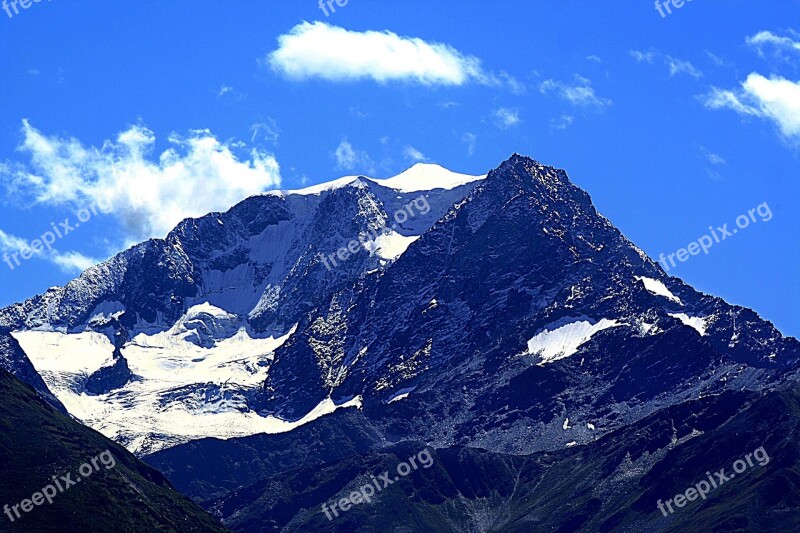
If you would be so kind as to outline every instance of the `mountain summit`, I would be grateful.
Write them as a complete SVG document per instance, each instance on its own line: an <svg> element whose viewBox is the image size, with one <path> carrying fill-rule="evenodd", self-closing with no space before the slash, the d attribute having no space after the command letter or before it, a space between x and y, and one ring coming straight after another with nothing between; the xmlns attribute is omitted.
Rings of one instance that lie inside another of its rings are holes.
<svg viewBox="0 0 800 533"><path fill-rule="evenodd" d="M483 177L456 174L435 165L419 164L391 179L352 177L305 189L250 197L227 211L181 222L166 238L144 242L83 273L77 280L0 311L0 327L13 351L5 354L1 364L85 423L142 455L206 437L228 438L292 431L341 409L356 409L360 423L390 441L414 439L439 447L457 445L518 454L585 444L679 402L732 390L767 390L797 367L800 345L749 310L701 293L663 271L595 209L588 194L570 182L566 172L516 154Z"/></svg>

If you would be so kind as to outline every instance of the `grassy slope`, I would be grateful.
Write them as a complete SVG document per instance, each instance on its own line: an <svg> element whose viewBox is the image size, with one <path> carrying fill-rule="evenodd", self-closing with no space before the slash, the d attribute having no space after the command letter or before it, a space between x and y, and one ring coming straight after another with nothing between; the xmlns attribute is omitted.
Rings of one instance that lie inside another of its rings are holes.
<svg viewBox="0 0 800 533"><path fill-rule="evenodd" d="M175 491L163 475L141 462L125 450L100 434L81 425L55 410L39 398L32 388L16 379L4 370L0 370L0 462L4 478L0 484L0 505L14 506L51 482L51 477L73 473L74 480L79 466L108 449L116 459L116 466L107 470L101 464L100 470L55 497L51 505L44 503L11 523L5 514L0 514L0 531L57 531L109 532L176 531L225 531L216 521L186 497Z"/></svg>

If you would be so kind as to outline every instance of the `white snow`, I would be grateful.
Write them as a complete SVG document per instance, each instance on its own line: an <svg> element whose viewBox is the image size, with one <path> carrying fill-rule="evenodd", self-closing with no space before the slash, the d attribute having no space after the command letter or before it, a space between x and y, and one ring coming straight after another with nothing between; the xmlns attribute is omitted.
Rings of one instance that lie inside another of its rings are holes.
<svg viewBox="0 0 800 533"><path fill-rule="evenodd" d="M88 377L91 373L111 363L113 358L113 345L105 335L90 331L72 334L52 331L18 331L11 334L18 341L36 369L42 376L54 374L62 374Z"/></svg>
<svg viewBox="0 0 800 533"><path fill-rule="evenodd" d="M264 417L248 409L248 399L264 385L275 350L295 332L295 326L281 337L255 338L244 328L238 328L231 336L224 328L209 349L189 341L193 331L186 327L201 318L229 321L236 317L207 303L192 307L170 330L150 335L141 332L121 349L135 378L123 387L102 395L90 395L82 392L85 379L95 371L112 362L113 346L106 336L95 332L70 334L42 331L21 331L13 333L48 386L74 417L137 453L148 453L203 437L231 438L263 433L276 433L288 431L341 408L362 406L360 396L339 405L326 398L299 420L289 421L270 416Z"/></svg>
<svg viewBox="0 0 800 533"><path fill-rule="evenodd" d="M312 195L319 194L323 192L344 187L359 180L359 176L346 176L330 181L296 190L290 190L286 192L289 194Z"/></svg>
<svg viewBox="0 0 800 533"><path fill-rule="evenodd" d="M595 334L602 330L623 325L615 320L603 319L594 324L585 319L559 326L555 324L547 327L528 341L528 351L523 355L537 355L541 357L540 365L568 357L576 353L581 345L588 341Z"/></svg>
<svg viewBox="0 0 800 533"><path fill-rule="evenodd" d="M595 430L596 428L596 426L595 425L591 423L587 423L587 428L590 430Z"/></svg>
<svg viewBox="0 0 800 533"><path fill-rule="evenodd" d="M563 430L567 430L572 428L573 427L569 425L569 418L566 418L563 423L562 426Z"/></svg>
<svg viewBox="0 0 800 533"><path fill-rule="evenodd" d="M469 175L453 172L437 164L418 163L398 175L385 179L365 178L379 185L403 192L411 192L426 191L436 189L453 189L459 186L479 180L484 179L487 175ZM335 180L297 190L289 190L286 194L313 195L350 185L361 180L360 176L346 176Z"/></svg>
<svg viewBox="0 0 800 533"><path fill-rule="evenodd" d="M453 189L459 186L479 180L484 179L485 175L478 176L462 174L454 172L435 164L418 163L396 176L382 180L372 180L381 185L403 192L412 192L437 189Z"/></svg>
<svg viewBox="0 0 800 533"><path fill-rule="evenodd" d="M365 241L362 245L372 254L376 254L382 259L389 261L393 261L400 257L413 242L420 238L420 236L404 236L389 229L388 232L381 234L374 240Z"/></svg>
<svg viewBox="0 0 800 533"><path fill-rule="evenodd" d="M681 300L672 293L670 291L664 284L664 283L658 280L641 276L636 276L636 279L642 282L646 290L655 295L662 296L682 305Z"/></svg>
<svg viewBox="0 0 800 533"><path fill-rule="evenodd" d="M668 316L679 319L683 324L691 327L697 331L701 336L706 336L707 319L702 317L691 317L683 313L675 313Z"/></svg>

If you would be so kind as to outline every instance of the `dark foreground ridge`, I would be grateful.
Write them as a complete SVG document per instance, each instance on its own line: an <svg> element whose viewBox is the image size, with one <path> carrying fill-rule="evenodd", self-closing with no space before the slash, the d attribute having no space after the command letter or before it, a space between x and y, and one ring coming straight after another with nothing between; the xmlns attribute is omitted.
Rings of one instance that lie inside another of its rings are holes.
<svg viewBox="0 0 800 533"><path fill-rule="evenodd" d="M198 506L176 491L162 474L141 462L123 448L96 432L77 423L57 411L38 397L32 388L0 368L0 461L3 465L3 479L0 485L0 505L8 505L13 521L5 514L0 516L0 531L75 531L105 533L114 532L138 533L147 531L198 532L222 532L226 530ZM21 517L17 519L12 508L53 482L54 475L58 479L65 475L76 484L59 480L64 490L52 497L52 505L46 501L25 513L18 507ZM79 467L107 451L114 457L92 474L77 481Z"/></svg>

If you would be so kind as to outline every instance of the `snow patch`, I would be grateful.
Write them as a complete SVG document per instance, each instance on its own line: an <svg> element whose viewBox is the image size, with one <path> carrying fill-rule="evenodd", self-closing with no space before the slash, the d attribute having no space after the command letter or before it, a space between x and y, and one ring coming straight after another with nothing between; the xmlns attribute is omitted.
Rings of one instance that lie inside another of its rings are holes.
<svg viewBox="0 0 800 533"><path fill-rule="evenodd" d="M100 368L112 364L114 347L106 335L92 331L70 334L52 331L28 331L13 331L12 336L18 341L36 370L44 378L46 374L54 381L53 374L62 375L83 376L87 377ZM52 388L52 384L48 382L48 386Z"/></svg>
<svg viewBox="0 0 800 533"><path fill-rule="evenodd" d="M537 355L541 357L540 365L568 357L576 353L580 347L599 331L623 325L615 320L603 319L594 324L586 320L577 321L552 329L552 325L544 328L542 332L536 335L528 341L528 350L524 355Z"/></svg>
<svg viewBox="0 0 800 533"><path fill-rule="evenodd" d="M697 331L701 336L706 336L707 318L699 317L689 317L688 315L681 313L676 313L674 314L669 314L669 316L679 319L683 324L691 327Z"/></svg>
<svg viewBox="0 0 800 533"><path fill-rule="evenodd" d="M218 339L212 346L202 347L187 339L185 323L203 314L226 320L233 316L205 303L193 308L169 330L150 335L139 333L120 350L135 378L121 388L99 396L83 393L84 380L98 369L113 363L113 345L105 335L90 331L70 334L44 331L21 331L13 333L48 386L71 414L90 427L119 442L138 454L149 453L200 438L211 437L225 439L263 433L278 433L288 431L342 408L362 406L360 396L338 405L329 398L322 401L299 420L289 421L270 416L260 416L249 408L250 400L266 380L275 350L289 339L296 327L279 337L253 338L244 326L228 338Z"/></svg>
<svg viewBox="0 0 800 533"><path fill-rule="evenodd" d="M642 282L646 290L652 294L665 297L681 305L683 305L680 299L673 294L666 286L664 283L658 280L641 276L636 276L636 279Z"/></svg>
<svg viewBox="0 0 800 533"><path fill-rule="evenodd" d="M367 241L362 244L367 251L371 254L375 254L382 259L388 261L393 261L400 257L413 242L417 240L421 236L405 236L391 230L380 235L374 240Z"/></svg>

